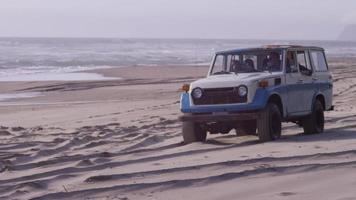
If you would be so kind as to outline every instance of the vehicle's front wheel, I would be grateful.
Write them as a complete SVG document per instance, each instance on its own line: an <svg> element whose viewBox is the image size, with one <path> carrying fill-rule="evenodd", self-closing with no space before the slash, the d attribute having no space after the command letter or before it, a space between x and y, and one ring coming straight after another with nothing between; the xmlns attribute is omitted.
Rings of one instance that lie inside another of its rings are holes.
<svg viewBox="0 0 356 200"><path fill-rule="evenodd" d="M319 100L316 100L313 106L313 109L311 114L306 117L303 118L302 123L305 135L306 134L311 134L322 133L324 130L324 111L323 106Z"/></svg>
<svg viewBox="0 0 356 200"><path fill-rule="evenodd" d="M268 103L266 107L260 112L260 116L257 122L258 135L259 139L261 142L265 142L278 139L281 137L281 122L282 120L281 113L277 105L273 103Z"/></svg>
<svg viewBox="0 0 356 200"><path fill-rule="evenodd" d="M207 131L203 130L201 126L197 123L189 121L184 121L182 130L183 134L184 143L187 144L195 142L205 142L207 137Z"/></svg>

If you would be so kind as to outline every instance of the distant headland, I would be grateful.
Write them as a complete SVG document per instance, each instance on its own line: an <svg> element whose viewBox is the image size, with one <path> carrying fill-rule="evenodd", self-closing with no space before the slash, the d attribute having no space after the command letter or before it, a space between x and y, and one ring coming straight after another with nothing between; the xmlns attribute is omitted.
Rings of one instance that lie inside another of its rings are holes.
<svg viewBox="0 0 356 200"><path fill-rule="evenodd" d="M350 41L356 41L356 24L354 24L346 26L339 36L339 40Z"/></svg>

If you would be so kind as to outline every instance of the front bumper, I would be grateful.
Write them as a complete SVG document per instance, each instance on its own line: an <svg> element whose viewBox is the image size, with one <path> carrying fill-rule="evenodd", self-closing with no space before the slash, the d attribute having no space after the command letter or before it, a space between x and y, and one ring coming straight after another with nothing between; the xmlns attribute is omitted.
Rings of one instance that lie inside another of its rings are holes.
<svg viewBox="0 0 356 200"><path fill-rule="evenodd" d="M215 122L234 121L254 120L255 120L259 118L259 116L258 112L253 112L249 113L231 113L221 114L217 113L209 114L185 114L179 117L178 119L181 121L203 122Z"/></svg>

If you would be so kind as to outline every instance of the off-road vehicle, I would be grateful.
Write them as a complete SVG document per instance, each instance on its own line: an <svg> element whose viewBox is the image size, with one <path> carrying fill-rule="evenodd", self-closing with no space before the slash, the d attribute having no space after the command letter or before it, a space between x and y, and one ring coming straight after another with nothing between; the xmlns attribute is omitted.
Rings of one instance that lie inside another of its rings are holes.
<svg viewBox="0 0 356 200"><path fill-rule="evenodd" d="M293 122L303 127L305 134L321 133L324 129L324 111L333 110L332 101L332 76L328 69L328 65L323 48L318 47L271 45L258 48L239 49L217 52L214 57L210 68L207 77L183 86L184 92L181 96L181 110L184 114L180 118L183 123L183 137L185 143L205 141L208 133L213 134L228 134L234 129L239 135L250 134L257 135L261 142L275 140L281 137L281 122Z"/></svg>

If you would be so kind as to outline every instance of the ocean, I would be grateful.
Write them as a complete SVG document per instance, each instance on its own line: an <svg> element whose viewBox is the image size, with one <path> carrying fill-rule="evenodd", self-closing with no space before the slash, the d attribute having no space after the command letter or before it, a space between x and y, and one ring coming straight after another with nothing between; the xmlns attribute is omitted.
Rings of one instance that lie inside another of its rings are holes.
<svg viewBox="0 0 356 200"><path fill-rule="evenodd" d="M201 65L209 63L215 51L237 48L254 47L269 44L288 44L311 45L325 47L328 57L356 57L356 42L326 41L292 41L258 40L238 40L216 39L115 39L85 38L0 38L0 81L43 80L89 80L106 79L100 75L77 73L79 72L92 69L103 68L129 66L182 65Z"/></svg>

